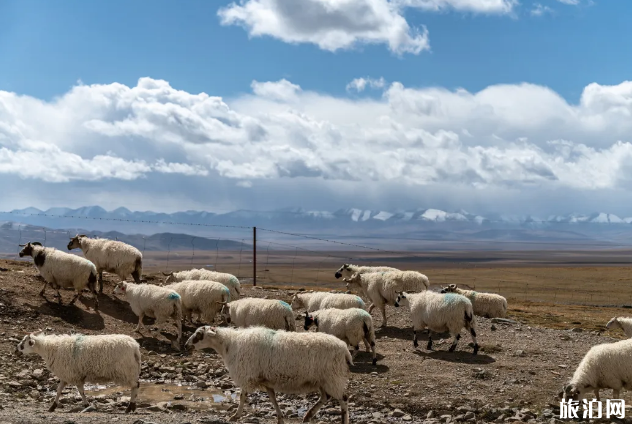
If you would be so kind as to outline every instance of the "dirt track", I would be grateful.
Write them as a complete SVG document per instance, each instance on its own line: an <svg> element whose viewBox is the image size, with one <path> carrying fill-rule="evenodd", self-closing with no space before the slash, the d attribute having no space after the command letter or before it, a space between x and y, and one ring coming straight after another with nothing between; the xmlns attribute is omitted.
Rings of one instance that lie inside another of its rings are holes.
<svg viewBox="0 0 632 424"><path fill-rule="evenodd" d="M173 351L169 339L174 333L152 331L141 336L133 331L137 319L126 303L111 296L114 279L107 282L104 294L100 296L100 315L86 309L91 303L88 294L74 306L60 306L52 302L53 298L49 290L49 302L37 296L42 285L33 266L22 262L0 261L0 266L9 270L0 272L0 375L0 422L72 422L169 423L224 423L236 405L231 396L236 392L222 365L221 359L211 351L191 354ZM537 422L549 422L551 416L549 403L556 404L555 396L590 346L614 340L595 331L578 328L571 322L557 320L554 325L568 330L537 327L529 325L529 306L520 305L520 310L514 312L510 301L510 317L522 322L518 324L491 324L490 320L479 319L479 340L483 348L478 356L473 356L465 333L455 353L447 353L448 337L435 343L435 352L425 351L425 343L420 341L420 349L414 349L407 311L388 308L389 327L377 331L378 367L372 367L369 353L361 353L352 369L349 392L352 396L351 422L423 422L431 410L435 418L426 422L446 421L441 415L477 422L507 421L512 415L526 422L537 414ZM101 388L88 394L95 397L98 412L71 412L81 408L76 389L70 387L64 404L54 414L46 413L58 381L46 371L42 360L37 356L17 358L12 352L24 333L46 328L58 333L79 332L86 334L121 333L135 337L141 343L143 358L142 388L138 413L127 416L122 413L128 392L115 393L117 389ZM240 422L277 423L266 395L258 393L249 396L255 408L247 408L250 418L242 418ZM280 396L281 407L286 409L289 423L299 422L305 407L315 402L315 396ZM245 287L244 292L249 296L290 299L290 291ZM313 422L338 422L338 406L331 401ZM63 292L63 302L68 303L72 292ZM619 314L619 310L612 309L605 312L604 316ZM375 322L378 327L382 320L374 311ZM195 328L185 327L186 338ZM174 379L186 387L178 387ZM217 402L208 401L215 395ZM198 389L188 390L190 384Z"/></svg>

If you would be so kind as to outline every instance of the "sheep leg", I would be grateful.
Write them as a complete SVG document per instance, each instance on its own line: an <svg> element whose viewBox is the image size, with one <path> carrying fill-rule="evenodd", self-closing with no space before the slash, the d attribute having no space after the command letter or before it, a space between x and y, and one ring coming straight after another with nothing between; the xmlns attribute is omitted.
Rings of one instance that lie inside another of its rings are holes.
<svg viewBox="0 0 632 424"><path fill-rule="evenodd" d="M594 392L596 400L598 401L600 400L599 393L599 389L595 388L597 389L594 389Z"/></svg>
<svg viewBox="0 0 632 424"><path fill-rule="evenodd" d="M476 355L479 349L479 346L477 342L476 336L476 332L474 328L472 327L470 327L470 333L473 343L474 343L473 354Z"/></svg>
<svg viewBox="0 0 632 424"><path fill-rule="evenodd" d="M81 294L81 292L79 290L75 289L75 295L70 302L69 305L74 305L76 301Z"/></svg>
<svg viewBox="0 0 632 424"><path fill-rule="evenodd" d="M620 399L620 391L615 389L613 389L613 399Z"/></svg>
<svg viewBox="0 0 632 424"><path fill-rule="evenodd" d="M308 411L304 417L303 422L309 422L318 412L322 407L329 399L329 397L323 388L320 388L320 396L316 404L313 405Z"/></svg>
<svg viewBox="0 0 632 424"><path fill-rule="evenodd" d="M247 397L247 393L246 391L242 389L240 396L240 400L238 408L234 415L230 416L230 421L236 421L243 413L243 408L245 404Z"/></svg>
<svg viewBox="0 0 632 424"><path fill-rule="evenodd" d="M49 412L53 412L57 408L59 400L63 390L66 386L68 384L61 380L58 386L56 395L55 399L53 403L49 408Z"/></svg>
<svg viewBox="0 0 632 424"><path fill-rule="evenodd" d="M48 284L47 280L46 282L45 280L44 285L42 289L39 294L39 296L45 298L45 290Z"/></svg>
<svg viewBox="0 0 632 424"><path fill-rule="evenodd" d="M84 407L86 407L90 404L89 403L85 394L84 387L84 383L82 383L76 386L82 399L82 403Z"/></svg>
<svg viewBox="0 0 632 424"><path fill-rule="evenodd" d="M365 346L365 351L367 352L371 351L371 349L370 344L367 338L363 338L363 342Z"/></svg>
<svg viewBox="0 0 632 424"><path fill-rule="evenodd" d="M381 327L383 328L387 326L387 319L386 315L385 306L383 303L381 306L380 304L380 308L382 316L382 322Z"/></svg>
<svg viewBox="0 0 632 424"><path fill-rule="evenodd" d="M428 328L427 332L428 336L427 350L432 350L432 339L430 330Z"/></svg>
<svg viewBox="0 0 632 424"><path fill-rule="evenodd" d="M340 404L341 408L341 420L342 424L349 424L349 416L348 405L347 400L348 402L348 396L345 394L343 394L342 398L338 400Z"/></svg>
<svg viewBox="0 0 632 424"><path fill-rule="evenodd" d="M355 358L359 352L360 346L359 348L359 344L356 344L354 347L354 351L352 355L352 359L356 359Z"/></svg>
<svg viewBox="0 0 632 424"><path fill-rule="evenodd" d="M140 384L141 383L137 381L136 386L132 387L131 392L130 402L126 410L126 413L134 412L136 409L136 400L138 393Z"/></svg>
<svg viewBox="0 0 632 424"><path fill-rule="evenodd" d="M282 412L279 407L277 402L276 397L274 390L270 388L266 388L268 396L269 396L271 403L272 403L277 415L277 420L278 424L284 424L283 416Z"/></svg>
<svg viewBox="0 0 632 424"><path fill-rule="evenodd" d="M98 275L99 293L103 293L103 270L99 270Z"/></svg>
<svg viewBox="0 0 632 424"><path fill-rule="evenodd" d="M456 334L454 337L453 342L450 348L449 347L449 352L453 352L456 348L458 342L461 336L459 335L461 334Z"/></svg>
<svg viewBox="0 0 632 424"><path fill-rule="evenodd" d="M376 306L372 303L371 303L368 309L368 311L370 314L375 307Z"/></svg>
<svg viewBox="0 0 632 424"><path fill-rule="evenodd" d="M145 314L141 313L139 315L139 321L137 326L135 329L136 332L141 333L140 331L141 327L144 329L145 329L145 327L142 321L143 321L144 315Z"/></svg>

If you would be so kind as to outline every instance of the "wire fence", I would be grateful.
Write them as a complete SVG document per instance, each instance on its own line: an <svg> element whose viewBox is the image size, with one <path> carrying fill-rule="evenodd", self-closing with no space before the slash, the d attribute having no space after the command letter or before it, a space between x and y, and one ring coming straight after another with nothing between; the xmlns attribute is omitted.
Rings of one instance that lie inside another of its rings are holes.
<svg viewBox="0 0 632 424"><path fill-rule="evenodd" d="M345 263L372 266L391 266L399 269L420 271L428 276L434 289L453 283L465 288L498 293L508 298L521 301L563 303L590 305L632 305L632 280L627 252L571 252L563 249L545 252L495 252L472 249L457 251L443 250L437 242L414 246L418 239L358 236L348 235L337 239L331 236L323 237L273 229L235 226L209 226L214 234L206 235L183 234L179 232L184 224L161 222L162 228L171 231L152 234L127 234L115 231L82 231L88 236L122 241L139 249L143 254L143 268L146 273L168 272L194 268L204 268L234 274L246 284L253 282L259 285L300 288L344 288L344 282L334 277L335 271ZM31 258L18 258L21 243L38 241L46 246L66 251L70 239L79 230L60 230L11 222L0 225L0 258L27 261ZM156 222L144 221L138 224L156 224ZM81 255L80 250L72 252Z"/></svg>

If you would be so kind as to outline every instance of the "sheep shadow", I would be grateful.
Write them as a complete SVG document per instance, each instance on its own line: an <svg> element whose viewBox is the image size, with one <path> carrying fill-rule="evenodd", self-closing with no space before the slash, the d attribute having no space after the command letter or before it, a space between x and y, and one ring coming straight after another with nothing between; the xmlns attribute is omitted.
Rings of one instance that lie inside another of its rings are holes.
<svg viewBox="0 0 632 424"><path fill-rule="evenodd" d="M379 339L387 337L390 338L404 340L412 340L413 336L412 328L408 329L404 329L400 327L390 326L385 327L376 327L375 330L376 339L380 340Z"/></svg>
<svg viewBox="0 0 632 424"><path fill-rule="evenodd" d="M160 333L166 340L162 340L151 334L152 332L148 329L141 329L142 333L135 332L135 338L141 347L149 351L170 353L174 354L184 352L184 349L179 350L175 348L177 337L176 333L172 334L162 331Z"/></svg>
<svg viewBox="0 0 632 424"><path fill-rule="evenodd" d="M374 372L381 374L385 373L389 371L389 367L379 362L385 358L385 356L378 353L376 354L377 364L375 365L372 364L372 354L365 352L360 352L353 361L354 365L350 367L350 372L358 374L370 374Z"/></svg>
<svg viewBox="0 0 632 424"><path fill-rule="evenodd" d="M467 351L457 350L453 352L449 352L448 350L434 350L429 352L417 349L412 352L418 356L422 357L424 359L432 359L455 363L478 364L490 364L496 362L495 359L487 355L481 354L473 355L471 351Z"/></svg>
<svg viewBox="0 0 632 424"><path fill-rule="evenodd" d="M118 320L133 324L138 324L138 316L135 315L128 303L114 296L109 296L105 294L99 294L99 309L102 313ZM147 322L147 317L143 322Z"/></svg>
<svg viewBox="0 0 632 424"><path fill-rule="evenodd" d="M76 305L71 305L66 302L62 306L56 301L51 301L44 297L45 303L36 306L27 304L27 306L36 311L40 314L53 317L58 318L67 323L84 329L97 330L102 330L106 327L103 317L92 309L89 311ZM94 302L91 298L89 302ZM82 298L80 302L84 303Z"/></svg>

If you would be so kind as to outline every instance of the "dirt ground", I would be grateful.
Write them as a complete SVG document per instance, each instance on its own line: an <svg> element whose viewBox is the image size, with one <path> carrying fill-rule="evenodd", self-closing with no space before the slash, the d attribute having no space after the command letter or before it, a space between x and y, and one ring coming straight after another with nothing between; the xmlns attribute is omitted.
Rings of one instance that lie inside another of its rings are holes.
<svg viewBox="0 0 632 424"><path fill-rule="evenodd" d="M146 331L143 335L133 332L137 319L127 304L111 295L116 278L107 275L104 293L99 297L100 314L93 313L91 294L85 294L74 307L66 305L73 295L70 291L62 292L64 305L58 306L49 287L46 301L37 295L43 285L29 262L0 261L0 423L81 423L86 422L151 423L226 423L236 406L235 397L239 390L233 386L219 357L212 351L189 353L175 351L170 344L176 333L169 325L161 331ZM389 326L377 331L378 366L372 366L370 355L362 351L350 369L351 423L422 422L431 423L460 421L479 422L550 422L556 412L556 396L587 350L595 344L610 342L623 337L621 330L604 332L604 325L612 316L628 315L630 309L533 302L509 298L509 317L517 323L492 323L489 319L478 318L479 342L483 349L474 357L465 332L455 353L446 352L450 342L446 334L435 339L434 351L427 351L422 340L419 349L413 348L411 328L407 309L388 308ZM54 396L58 380L46 370L39 356L18 357L13 353L18 342L27 333L39 329L60 333L79 332L85 334L123 333L136 338L142 347L143 365L139 410L130 416L123 413L130 392L121 387L88 387L87 391L97 411L83 412L75 387L67 387L62 405L54 414L46 412ZM256 393L249 396L248 414L239 422L264 424L277 422L266 394ZM298 423L306 408L315 402L316 396L280 396L279 401L289 423ZM254 288L246 282L242 286L246 296L277 298L289 301L295 290L264 285ZM314 422L339 422L338 405L332 401L315 417ZM160 274L150 274L147 278L151 284L160 281ZM196 329L191 326L185 326L185 340ZM373 312L376 329L381 323L380 314ZM547 274L547 269L537 269L539 275ZM632 403L632 397L624 392L624 398ZM574 269L574 275L581 275L581 269ZM615 304L617 294L610 293Z"/></svg>

